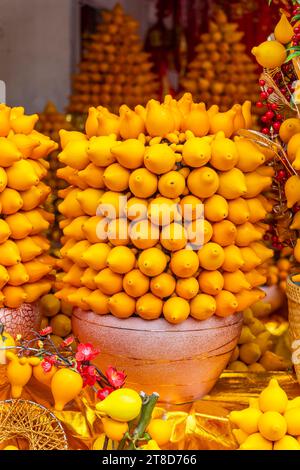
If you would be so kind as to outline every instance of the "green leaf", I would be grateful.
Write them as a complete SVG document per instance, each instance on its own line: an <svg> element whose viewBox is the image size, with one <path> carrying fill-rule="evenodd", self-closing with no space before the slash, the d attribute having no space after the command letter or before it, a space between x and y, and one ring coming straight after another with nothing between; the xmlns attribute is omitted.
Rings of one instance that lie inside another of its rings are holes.
<svg viewBox="0 0 300 470"><path fill-rule="evenodd" d="M292 19L292 21L298 21L300 18L300 14L295 15Z"/></svg>
<svg viewBox="0 0 300 470"><path fill-rule="evenodd" d="M268 0L268 5L270 6L272 2L272 0Z"/></svg>
<svg viewBox="0 0 300 470"><path fill-rule="evenodd" d="M284 63L286 63L293 59L293 58L298 57L300 56L300 52L295 52L291 54L286 58L286 59Z"/></svg>
<svg viewBox="0 0 300 470"><path fill-rule="evenodd" d="M300 52L300 46L292 46L287 48L286 47L286 51L291 51L289 50L298 51L299 50Z"/></svg>

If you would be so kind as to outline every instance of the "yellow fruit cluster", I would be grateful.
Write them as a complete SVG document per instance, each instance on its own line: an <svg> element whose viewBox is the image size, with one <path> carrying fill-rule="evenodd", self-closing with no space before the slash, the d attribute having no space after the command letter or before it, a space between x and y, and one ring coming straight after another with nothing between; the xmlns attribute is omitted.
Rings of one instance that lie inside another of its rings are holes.
<svg viewBox="0 0 300 470"><path fill-rule="evenodd" d="M287 395L279 385L276 379L270 379L269 384L261 393L257 399L249 399L249 407L241 411L234 411L230 413L229 419L237 428L233 429L233 433L239 445L239 450L300 450L300 401L299 397L289 401Z"/></svg>
<svg viewBox="0 0 300 470"><path fill-rule="evenodd" d="M244 32L237 31L238 24L230 23L223 11L217 10L214 20L210 22L208 32L201 35L199 45L195 47L196 56L189 66L186 76L181 80L181 84L184 90L192 92L194 97L209 104L219 104L222 111L226 110L236 102L241 102L247 99L256 102L258 94L256 67L245 52L246 46L240 42Z"/></svg>
<svg viewBox="0 0 300 470"><path fill-rule="evenodd" d="M199 320L207 319L214 314L224 317L238 311L242 311L265 295L257 288L266 280L255 269L274 253L260 243L266 228L260 221L265 217L267 201L259 194L271 184L271 178L263 173L265 157L255 145L245 139L233 136L238 129L246 127L250 119L248 107L236 105L226 113L218 112L218 106L212 106L208 111L203 103L194 103L190 94L185 94L178 102L167 95L163 104L151 99L145 109L140 105L136 111L122 107L119 116L113 115L103 108L101 121L96 108L91 108L86 123L86 134L61 131L61 151L59 158L66 166L58 171L58 177L65 179L71 186L61 192L62 202L58 208L65 218L61 223L64 234L60 265L65 272L63 279L65 286L55 295L85 310L91 309L98 314L110 313L120 318L127 318L134 314L148 320L155 319L163 315L170 323L180 323L190 315Z"/></svg>
<svg viewBox="0 0 300 470"><path fill-rule="evenodd" d="M285 370L291 366L291 362L271 351L273 349L274 345L273 341L274 339L264 323L257 318L254 317L252 310L249 308L243 312L244 326L243 324L241 335L238 341L238 345L233 352L228 368L231 370L240 371L262 372L268 370Z"/></svg>
<svg viewBox="0 0 300 470"><path fill-rule="evenodd" d="M137 21L125 14L121 6L117 4L112 11L102 11L102 23L97 27L96 33L91 35L84 52L82 61L79 66L80 71L73 77L73 92L68 109L70 113L87 113L89 106L101 103L112 111L117 110L121 104L125 103L129 106L134 106L140 103L145 104L149 98L157 97L159 85L156 75L152 71L152 64L149 59L149 54L144 52L142 42L137 33L139 25Z"/></svg>
<svg viewBox="0 0 300 470"><path fill-rule="evenodd" d="M49 293L41 297L39 303L39 307L42 317L41 330L51 325L52 331L51 339L56 345L60 345L64 338L71 334L72 328L71 322L72 306L69 304L56 298L54 294Z"/></svg>
<svg viewBox="0 0 300 470"><path fill-rule="evenodd" d="M287 278L293 269L291 262L288 258L283 257L274 262L270 260L261 266L259 270L261 274L265 276L267 280L266 283L267 286L271 286L278 285L280 289L284 292L286 292L286 282Z"/></svg>
<svg viewBox="0 0 300 470"><path fill-rule="evenodd" d="M52 269L53 259L46 254L49 248L49 242L43 235L53 220L53 216L43 209L41 205L49 195L51 189L41 181L46 177L49 165L45 159L49 153L57 147L56 143L44 135L34 130L35 125L39 119L37 115L25 115L22 107L11 108L0 104L0 291L0 305L12 308L17 308L24 302L34 302L42 295L50 291L51 283L46 277Z"/></svg>

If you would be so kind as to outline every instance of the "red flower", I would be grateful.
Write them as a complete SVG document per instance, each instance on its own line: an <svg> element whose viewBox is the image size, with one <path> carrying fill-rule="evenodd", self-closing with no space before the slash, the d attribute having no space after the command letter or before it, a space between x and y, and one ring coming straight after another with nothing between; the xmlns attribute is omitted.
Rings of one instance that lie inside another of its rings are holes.
<svg viewBox="0 0 300 470"><path fill-rule="evenodd" d="M108 395L114 391L114 389L106 386L107 387L105 387L101 389L97 392L97 396L100 400L104 400Z"/></svg>
<svg viewBox="0 0 300 470"><path fill-rule="evenodd" d="M70 346L74 341L74 337L72 336L69 337L64 339L60 345L63 348Z"/></svg>
<svg viewBox="0 0 300 470"><path fill-rule="evenodd" d="M75 357L78 362L89 361L93 359L101 352L94 348L92 344L90 343L80 343L77 348L77 351Z"/></svg>
<svg viewBox="0 0 300 470"><path fill-rule="evenodd" d="M51 371L52 367L56 362L57 359L55 355L51 355L53 356L45 356L41 362L41 365L45 373Z"/></svg>
<svg viewBox="0 0 300 470"><path fill-rule="evenodd" d="M52 327L50 326L48 326L40 331L39 332L40 335L42 336L46 336L52 333Z"/></svg>
<svg viewBox="0 0 300 470"><path fill-rule="evenodd" d="M125 373L120 371L117 371L114 367L110 366L106 371L106 376L111 386L115 388L113 389L118 389L122 387L124 385L126 377Z"/></svg>
<svg viewBox="0 0 300 470"><path fill-rule="evenodd" d="M96 369L94 366L82 365L79 368L78 366L78 371L83 379L83 387L88 386L94 386L97 380Z"/></svg>

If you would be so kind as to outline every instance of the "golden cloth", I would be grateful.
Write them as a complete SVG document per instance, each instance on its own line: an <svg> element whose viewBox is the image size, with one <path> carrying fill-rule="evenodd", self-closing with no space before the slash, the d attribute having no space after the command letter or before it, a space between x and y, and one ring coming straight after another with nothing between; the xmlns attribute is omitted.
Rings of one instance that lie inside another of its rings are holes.
<svg viewBox="0 0 300 470"><path fill-rule="evenodd" d="M249 397L257 397L263 388L267 386L270 378L276 377L280 385L287 393L290 399L300 395L300 387L294 374L288 372L260 373L249 373L225 371L210 394L195 403L178 406L173 406L166 410L157 406L154 412L155 417L166 415L168 420L172 420L173 428L170 442L163 449L177 450L234 449L238 447L231 433L231 428L227 416L232 409L241 409L247 406ZM55 412L56 416L62 423L66 432L70 449L81 449L86 450L91 449L94 441L102 433L102 424L95 412L95 397L93 391L85 389L80 396L65 408L64 412ZM22 398L34 401L52 410L53 400L49 387L42 385L33 378L23 390ZM0 400L10 399L10 387L6 380L5 373L5 366L0 366Z"/></svg>

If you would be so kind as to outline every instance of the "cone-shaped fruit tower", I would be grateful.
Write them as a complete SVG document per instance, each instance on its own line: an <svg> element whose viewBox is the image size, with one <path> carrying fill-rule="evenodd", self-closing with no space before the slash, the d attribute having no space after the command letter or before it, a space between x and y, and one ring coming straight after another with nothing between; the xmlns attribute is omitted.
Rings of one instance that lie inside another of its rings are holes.
<svg viewBox="0 0 300 470"><path fill-rule="evenodd" d="M51 283L47 276L52 270L53 260L47 253L50 244L43 235L53 221L54 216L46 211L41 206L48 196L51 190L42 180L46 177L49 165L46 159L47 155L57 147L56 143L46 136L34 130L35 125L38 120L38 115L25 116L23 107L11 108L1 104L0 109L0 254L0 305L12 308L18 308L23 302L34 302L51 289Z"/></svg>
<svg viewBox="0 0 300 470"><path fill-rule="evenodd" d="M91 108L86 124L86 134L63 133L59 158L66 166L57 174L72 185L64 191L64 199L59 208L65 219L61 224L64 234L60 265L64 269L63 288L55 295L83 309L91 309L98 314L110 313L122 319L135 314L148 321L163 316L171 323L179 323L191 316L199 320L207 319L214 314L224 317L245 309L264 295L258 288L262 278L255 269L273 253L260 242L266 229L260 222L267 212L259 198L259 193L270 185L271 178L258 173L266 158L257 147L233 135L241 128L245 128L249 118L240 104L225 113L220 113L215 105L207 111L204 103L194 103L188 92L178 102L167 95L163 104L151 99L145 108L138 106L135 112L126 107L121 107L120 116L111 115L104 109L100 125L95 108Z"/></svg>
<svg viewBox="0 0 300 470"><path fill-rule="evenodd" d="M47 237L51 242L51 252L56 256L58 256L59 252L60 241L62 233L58 226L59 220L59 214L57 210L57 206L59 202L58 195L58 190L66 187L66 181L56 179L56 170L62 166L57 157L59 152L58 148L48 155L47 160L50 166L48 172L45 183L51 187L51 192L45 202L45 208L49 211L56 215L54 223L48 231L47 233ZM53 103L49 101L46 105L43 112L39 114L39 120L37 124L37 129L54 141L58 143L60 139L59 134L60 129L64 129L68 131L72 130L72 126L65 114L59 112Z"/></svg>
<svg viewBox="0 0 300 470"><path fill-rule="evenodd" d="M244 32L237 31L238 25L234 23L229 23L224 12L218 9L215 13L213 20L209 23L209 32L201 35L199 44L195 48L195 57L189 65L186 76L181 81L181 85L184 90L193 93L194 99L205 101L208 105L219 104L221 111L225 111L235 103L245 101L243 100L257 101L258 96L257 75L255 71L256 67L245 51L246 47L241 41Z"/></svg>
<svg viewBox="0 0 300 470"><path fill-rule="evenodd" d="M139 104L144 104L151 98L157 98L159 86L157 78L152 72L152 64L149 59L149 54L144 52L142 42L137 32L139 24L136 20L126 14L120 5L116 5L112 11L102 12L102 22L97 28L97 32L91 36L90 41L86 41L86 48L84 52L83 59L79 66L79 72L73 77L73 92L68 109L70 113L87 113L90 106L96 106L100 104L107 107L112 111L117 111L122 103L132 106Z"/></svg>

